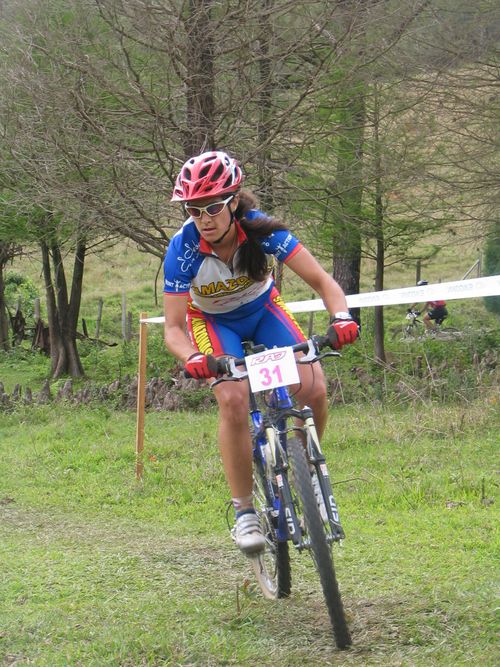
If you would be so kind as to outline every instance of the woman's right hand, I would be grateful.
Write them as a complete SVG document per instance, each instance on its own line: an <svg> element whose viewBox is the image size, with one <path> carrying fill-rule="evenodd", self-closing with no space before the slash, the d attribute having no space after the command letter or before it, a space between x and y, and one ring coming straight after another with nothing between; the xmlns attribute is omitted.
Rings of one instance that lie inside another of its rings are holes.
<svg viewBox="0 0 500 667"><path fill-rule="evenodd" d="M212 378L217 377L217 359L212 355L206 355L200 352L196 352L188 358L184 366L185 376L197 379Z"/></svg>

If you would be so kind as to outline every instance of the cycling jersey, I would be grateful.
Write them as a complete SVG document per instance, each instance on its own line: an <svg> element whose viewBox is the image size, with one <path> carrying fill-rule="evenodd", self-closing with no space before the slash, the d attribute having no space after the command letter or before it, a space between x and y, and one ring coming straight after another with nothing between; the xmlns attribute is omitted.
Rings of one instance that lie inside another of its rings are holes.
<svg viewBox="0 0 500 667"><path fill-rule="evenodd" d="M443 300L438 300L434 301L429 301L428 304L431 308L441 307L446 306L446 302Z"/></svg>
<svg viewBox="0 0 500 667"><path fill-rule="evenodd" d="M272 257L285 262L295 255L303 246L288 230L278 230L258 240L269 259L268 275L263 281L257 282L235 269L233 265L237 264L237 255L242 245L247 242L247 237L240 224L236 222L238 245L232 264L227 264L219 258L212 246L201 237L192 218L189 218L171 240L166 255L164 265L164 291L166 295L188 294L191 304L201 311L209 314L232 313L237 318L241 316L251 303L257 305L267 299L273 286L272 269ZM249 221L263 215L260 211L252 210L245 215Z"/></svg>

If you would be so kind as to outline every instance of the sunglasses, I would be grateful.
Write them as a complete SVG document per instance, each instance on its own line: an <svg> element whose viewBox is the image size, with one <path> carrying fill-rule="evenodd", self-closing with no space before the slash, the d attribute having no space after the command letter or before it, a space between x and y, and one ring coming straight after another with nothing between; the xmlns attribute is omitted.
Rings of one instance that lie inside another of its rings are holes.
<svg viewBox="0 0 500 667"><path fill-rule="evenodd" d="M196 219L200 218L205 211L210 217L216 216L221 213L229 202L235 197L232 195L227 198L219 202L215 202L204 207L193 206L188 204L184 204L185 212L190 216Z"/></svg>

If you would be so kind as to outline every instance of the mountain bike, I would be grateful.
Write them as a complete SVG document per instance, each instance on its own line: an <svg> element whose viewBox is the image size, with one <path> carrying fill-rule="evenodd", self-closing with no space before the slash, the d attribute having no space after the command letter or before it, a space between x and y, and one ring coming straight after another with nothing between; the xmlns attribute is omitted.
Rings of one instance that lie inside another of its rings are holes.
<svg viewBox="0 0 500 667"><path fill-rule="evenodd" d="M460 331L453 327L443 327L443 319L439 319L435 320L435 329L431 330L426 330L423 321L419 319L420 311L413 310L409 309L405 317L406 321L403 325L402 330L402 336L401 340L405 341L419 340L423 340L427 338L435 338L443 340L452 340L460 338L462 335Z"/></svg>
<svg viewBox="0 0 500 667"><path fill-rule="evenodd" d="M332 555L332 545L341 541L345 536L341 525L325 458L317 434L311 408L297 408L287 386L298 382L297 364L310 364L326 357L342 356L334 350L321 353L321 349L331 344L326 336L313 336L306 341L292 347L267 349L262 345L245 344L245 357L238 359L227 357L218 360L218 371L225 375L213 382L212 386L221 382L249 379L249 410L253 447L254 485L253 491L255 507L266 539L266 548L262 553L249 557L259 585L266 598L275 599L289 596L291 592L291 570L289 544L299 553L307 551L311 554L319 576L338 648L345 648L352 644L337 581ZM305 353L303 357L295 358L297 352Z"/></svg>

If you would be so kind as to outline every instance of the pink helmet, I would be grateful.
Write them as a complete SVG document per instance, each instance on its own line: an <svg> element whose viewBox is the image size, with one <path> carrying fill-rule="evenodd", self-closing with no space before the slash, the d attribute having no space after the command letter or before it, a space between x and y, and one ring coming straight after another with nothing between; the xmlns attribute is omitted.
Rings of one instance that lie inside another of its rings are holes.
<svg viewBox="0 0 500 667"><path fill-rule="evenodd" d="M177 178L171 201L191 201L208 197L215 196L236 191L239 187L243 177L242 172L236 161L224 152L220 151L210 151L191 158L184 164Z"/></svg>

